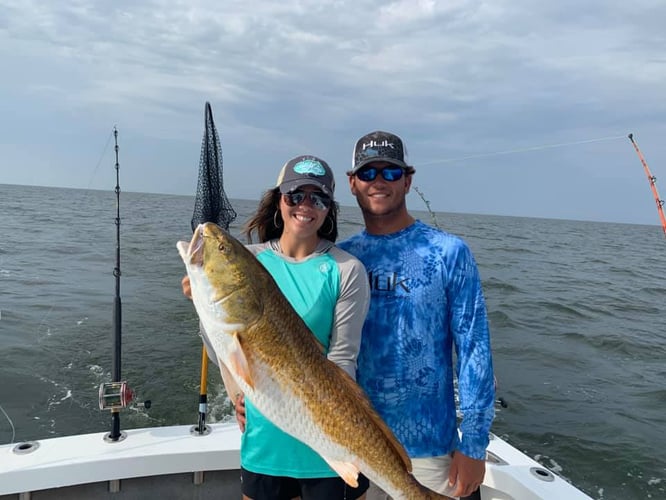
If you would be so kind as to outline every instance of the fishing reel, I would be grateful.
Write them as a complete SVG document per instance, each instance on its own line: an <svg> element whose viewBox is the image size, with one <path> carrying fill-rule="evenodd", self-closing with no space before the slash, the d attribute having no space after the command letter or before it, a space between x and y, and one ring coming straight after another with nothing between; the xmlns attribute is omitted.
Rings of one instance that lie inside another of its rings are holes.
<svg viewBox="0 0 666 500"><path fill-rule="evenodd" d="M120 409L125 408L135 399L135 393L129 387L126 381L114 382L102 383L99 388L99 404L100 410L109 410L117 413ZM136 404L136 406L148 409L151 407L151 401L147 400Z"/></svg>

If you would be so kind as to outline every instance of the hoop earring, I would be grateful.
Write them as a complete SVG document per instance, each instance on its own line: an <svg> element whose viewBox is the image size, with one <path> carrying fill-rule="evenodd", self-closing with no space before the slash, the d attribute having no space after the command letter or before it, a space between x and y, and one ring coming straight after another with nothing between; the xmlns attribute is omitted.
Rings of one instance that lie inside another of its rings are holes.
<svg viewBox="0 0 666 500"><path fill-rule="evenodd" d="M328 216L327 216L325 220L330 222L330 226L328 230L329 231L323 231L323 233L324 235L329 236L333 233L334 229L334 223L332 217Z"/></svg>
<svg viewBox="0 0 666 500"><path fill-rule="evenodd" d="M276 210L273 217L274 226L279 229L280 228L283 226L278 222L278 218L279 210Z"/></svg>

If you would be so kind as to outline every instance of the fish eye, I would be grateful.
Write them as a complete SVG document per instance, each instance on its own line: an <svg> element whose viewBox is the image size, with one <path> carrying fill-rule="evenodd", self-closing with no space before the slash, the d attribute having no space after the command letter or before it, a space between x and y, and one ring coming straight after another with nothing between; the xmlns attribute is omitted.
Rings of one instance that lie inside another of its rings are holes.
<svg viewBox="0 0 666 500"><path fill-rule="evenodd" d="M228 253L228 249L229 250L227 246L224 242L221 242L218 247L218 250L222 253Z"/></svg>

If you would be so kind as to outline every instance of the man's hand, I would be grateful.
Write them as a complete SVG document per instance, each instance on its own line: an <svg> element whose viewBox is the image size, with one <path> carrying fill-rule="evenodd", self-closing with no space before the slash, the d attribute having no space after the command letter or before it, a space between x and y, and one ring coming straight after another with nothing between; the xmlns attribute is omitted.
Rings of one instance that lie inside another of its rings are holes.
<svg viewBox="0 0 666 500"><path fill-rule="evenodd" d="M485 461L471 458L456 450L453 455L449 475L449 484L451 487L456 486L451 496L460 497L469 496L479 488L485 476Z"/></svg>
<svg viewBox="0 0 666 500"><path fill-rule="evenodd" d="M245 432L246 422L246 416L244 396L241 392L235 395L235 406L236 418L239 425L241 432Z"/></svg>
<svg viewBox="0 0 666 500"><path fill-rule="evenodd" d="M188 275L185 275L181 281L181 284L183 293L187 298L192 299L192 292L191 288L190 279Z"/></svg>

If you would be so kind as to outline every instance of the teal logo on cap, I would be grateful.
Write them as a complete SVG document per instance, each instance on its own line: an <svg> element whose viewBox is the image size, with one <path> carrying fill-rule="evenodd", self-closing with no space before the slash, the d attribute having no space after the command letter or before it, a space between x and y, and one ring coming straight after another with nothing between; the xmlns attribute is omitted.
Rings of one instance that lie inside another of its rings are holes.
<svg viewBox="0 0 666 500"><path fill-rule="evenodd" d="M294 172L304 175L325 176L326 172L322 164L318 161L310 159L306 159L299 162L295 164L293 168Z"/></svg>

